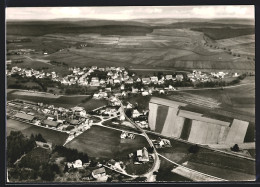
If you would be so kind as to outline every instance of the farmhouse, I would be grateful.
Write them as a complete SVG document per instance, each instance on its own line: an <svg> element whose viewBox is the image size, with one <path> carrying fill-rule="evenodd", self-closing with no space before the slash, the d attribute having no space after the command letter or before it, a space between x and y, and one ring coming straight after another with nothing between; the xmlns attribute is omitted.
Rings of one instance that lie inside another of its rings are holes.
<svg viewBox="0 0 260 187"><path fill-rule="evenodd" d="M58 121L54 121L48 120L47 119L43 121L44 122L42 123L48 127L53 127L57 128L58 127L60 123L56 122Z"/></svg>
<svg viewBox="0 0 260 187"><path fill-rule="evenodd" d="M176 77L177 82L178 81L182 81L183 79L183 75L181 74L177 74Z"/></svg>
<svg viewBox="0 0 260 187"><path fill-rule="evenodd" d="M142 162L149 162L149 157L148 152L145 146L143 149L137 150L137 161Z"/></svg>
<svg viewBox="0 0 260 187"><path fill-rule="evenodd" d="M78 125L79 124L79 120L70 120L69 124L70 123L72 125Z"/></svg>
<svg viewBox="0 0 260 187"><path fill-rule="evenodd" d="M93 178L97 179L102 177L106 176L106 172L104 167L103 167L96 169L92 171L92 174Z"/></svg>
<svg viewBox="0 0 260 187"><path fill-rule="evenodd" d="M14 117L23 121L31 122L36 118L34 116L22 113L17 113Z"/></svg>
<svg viewBox="0 0 260 187"><path fill-rule="evenodd" d="M151 79L149 78L142 78L143 85L144 84L150 84L151 83Z"/></svg>
<svg viewBox="0 0 260 187"><path fill-rule="evenodd" d="M169 80L173 78L172 75L167 75L165 76L166 80Z"/></svg>
<svg viewBox="0 0 260 187"><path fill-rule="evenodd" d="M133 84L133 79L131 78L126 81L124 82L127 84Z"/></svg>
<svg viewBox="0 0 260 187"><path fill-rule="evenodd" d="M158 77L156 76L152 76L151 79L152 82L158 82Z"/></svg>

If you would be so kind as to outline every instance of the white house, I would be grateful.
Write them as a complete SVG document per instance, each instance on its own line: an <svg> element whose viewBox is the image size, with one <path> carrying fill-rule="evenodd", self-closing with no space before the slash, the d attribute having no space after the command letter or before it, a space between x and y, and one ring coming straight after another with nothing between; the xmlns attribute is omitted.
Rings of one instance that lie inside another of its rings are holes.
<svg viewBox="0 0 260 187"><path fill-rule="evenodd" d="M169 80L173 78L172 75L167 75L165 76L166 80Z"/></svg>
<svg viewBox="0 0 260 187"><path fill-rule="evenodd" d="M154 76L150 77L150 78L152 82L157 82L158 81L158 77L157 76Z"/></svg>
<svg viewBox="0 0 260 187"><path fill-rule="evenodd" d="M75 168L82 168L83 166L82 165L82 161L78 159L79 160L74 161L73 166Z"/></svg>
<svg viewBox="0 0 260 187"><path fill-rule="evenodd" d="M142 94L142 96L148 96L150 94L146 91L143 91Z"/></svg>
<svg viewBox="0 0 260 187"><path fill-rule="evenodd" d="M97 179L102 177L106 176L106 172L104 167L103 167L96 169L92 171L92 174L93 178Z"/></svg>
<svg viewBox="0 0 260 187"><path fill-rule="evenodd" d="M134 118L139 117L141 114L139 111L135 109L134 111L133 109L132 118Z"/></svg>

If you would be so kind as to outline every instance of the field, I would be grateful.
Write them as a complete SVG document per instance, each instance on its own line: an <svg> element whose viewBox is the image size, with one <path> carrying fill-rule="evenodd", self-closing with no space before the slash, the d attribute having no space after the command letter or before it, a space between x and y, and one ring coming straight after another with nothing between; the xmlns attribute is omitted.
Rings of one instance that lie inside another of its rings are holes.
<svg viewBox="0 0 260 187"><path fill-rule="evenodd" d="M102 158L125 159L128 155L129 153L134 152L138 149L143 148L145 145L147 148L148 144L143 136L135 136L137 137L133 140L125 143L121 142L120 136L121 132L119 131L97 126L92 126L91 128L83 133L67 144L66 143L66 147L78 149L80 151L88 154L89 156L98 158Z"/></svg>
<svg viewBox="0 0 260 187"><path fill-rule="evenodd" d="M175 165L166 160L162 158L160 158L160 169L159 167L158 173L156 177L156 181L161 182L187 182L191 181L190 179L183 177L177 174L172 172L172 170L175 166Z"/></svg>
<svg viewBox="0 0 260 187"><path fill-rule="evenodd" d="M187 93L197 95L203 97L207 97L212 99L222 104L218 105L226 110L228 110L244 114L248 114L250 116L254 116L255 114L255 84L247 84L249 85L244 85L236 87L228 88L227 88L223 90L199 90L185 91L185 93ZM249 83L247 82L253 83L254 81L254 77L247 77L245 81L244 79L241 83Z"/></svg>
<svg viewBox="0 0 260 187"><path fill-rule="evenodd" d="M30 57L34 60L27 59L25 56L7 55L9 59L22 58L25 62L17 65L20 66L29 66L33 67L37 65L48 67L49 69L58 68L42 61L44 60L52 60L65 63L69 66L89 66L93 65L106 66L120 66L140 68L155 67L160 67L176 69L199 69L207 71L218 70L254 71L255 67L254 62L244 57L235 57L221 49L216 49L210 48L204 45L207 35L213 39L226 39L254 34L254 26L243 24L229 24L229 28L225 23L225 20L214 22L214 20L209 20L206 22L202 20L191 22L187 21L181 22L177 20L167 21L162 20L160 26L153 26L152 22L148 20L138 20L126 22L110 21L100 20L95 25L92 20L74 22L57 20L50 22L25 22L22 24L18 22L7 22L7 37L13 39L24 37L31 39L31 42L21 43L7 43L7 50L13 49L30 48L35 49L37 53ZM250 56L254 56L253 45L249 50ZM88 46L80 48L78 44L84 44ZM49 55L42 55L43 51L48 51ZM240 48L248 48L240 46L237 50L244 51Z"/></svg>
<svg viewBox="0 0 260 187"><path fill-rule="evenodd" d="M30 137L32 133L33 134L37 134L40 133L47 142L50 142L57 145L63 145L68 136L68 134L52 130L41 127L36 126L27 124L22 122L20 122L13 120L9 119L6 124L7 132L7 136L12 130L15 131L21 131L25 136Z"/></svg>
<svg viewBox="0 0 260 187"><path fill-rule="evenodd" d="M24 100L25 100L37 103L42 102L45 104L48 104L53 105L59 107L70 108L75 106L78 105L85 107L87 111L88 110L91 109L92 111L92 108L97 106L98 108L102 104L104 104L100 101L98 102L93 102L92 98L91 100L90 97L91 96L85 95L65 96L56 96L50 97L48 93L47 96L40 95L36 95L33 93L32 95L28 94L28 95L18 93L17 95L15 90L14 92L9 92L7 95L7 100L19 99ZM96 104L94 105L93 103L94 103Z"/></svg>
<svg viewBox="0 0 260 187"><path fill-rule="evenodd" d="M202 148L200 148L198 153L194 154L188 152L189 144L184 143L173 140L170 139L172 147L171 148L157 149L159 153L171 160L177 163L182 164L188 162L187 167L202 172L218 177L230 180L254 179L255 175L255 162L247 160L217 152ZM155 135L149 134L149 137L154 138L159 137Z"/></svg>

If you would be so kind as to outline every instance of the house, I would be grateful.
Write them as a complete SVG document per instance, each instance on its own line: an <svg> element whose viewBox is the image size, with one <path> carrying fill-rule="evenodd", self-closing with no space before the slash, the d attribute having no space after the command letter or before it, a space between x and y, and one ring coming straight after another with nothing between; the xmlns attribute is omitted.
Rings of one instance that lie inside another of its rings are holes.
<svg viewBox="0 0 260 187"><path fill-rule="evenodd" d="M107 74L107 76L113 76L113 72L111 71L110 70Z"/></svg>
<svg viewBox="0 0 260 187"><path fill-rule="evenodd" d="M114 84L119 83L121 82L119 78L115 78L114 80Z"/></svg>
<svg viewBox="0 0 260 187"><path fill-rule="evenodd" d="M124 98L127 94L124 90L121 94L121 96L124 96Z"/></svg>
<svg viewBox="0 0 260 187"><path fill-rule="evenodd" d="M34 116L22 113L16 113L18 114L14 115L14 117L23 121L31 122L36 118Z"/></svg>
<svg viewBox="0 0 260 187"><path fill-rule="evenodd" d="M151 83L151 79L149 78L142 78L143 85L144 84L150 84Z"/></svg>
<svg viewBox="0 0 260 187"><path fill-rule="evenodd" d="M161 78L158 82L158 84L163 84L164 82L163 78L162 80Z"/></svg>
<svg viewBox="0 0 260 187"><path fill-rule="evenodd" d="M106 89L105 87L105 91L111 92L112 91L111 87L107 87Z"/></svg>
<svg viewBox="0 0 260 187"><path fill-rule="evenodd" d="M43 124L48 127L52 127L57 128L58 127L60 123L56 122L58 121L54 121L48 120L47 119L43 121Z"/></svg>
<svg viewBox="0 0 260 187"><path fill-rule="evenodd" d="M47 141L47 143L39 141L35 141L35 142L38 148L39 147L46 149L50 149L51 151L52 147L52 143L48 143Z"/></svg>
<svg viewBox="0 0 260 187"><path fill-rule="evenodd" d="M238 77L240 75L238 73L234 73L233 76L234 77Z"/></svg>
<svg viewBox="0 0 260 187"><path fill-rule="evenodd" d="M183 75L181 74L177 74L176 77L177 82L178 81L182 81L183 79Z"/></svg>
<svg viewBox="0 0 260 187"><path fill-rule="evenodd" d="M160 95L161 94L164 94L166 92L163 90L159 90Z"/></svg>
<svg viewBox="0 0 260 187"><path fill-rule="evenodd" d="M97 77L92 77L91 80L90 85L93 86L100 86L99 78Z"/></svg>
<svg viewBox="0 0 260 187"><path fill-rule="evenodd" d="M136 82L141 82L141 80L142 79L138 78L137 77Z"/></svg>
<svg viewBox="0 0 260 187"><path fill-rule="evenodd" d="M126 81L124 82L127 84L133 84L134 82L132 78L131 78Z"/></svg>
<svg viewBox="0 0 260 187"><path fill-rule="evenodd" d="M100 82L100 84L105 84L107 82L103 79L101 79Z"/></svg>
<svg viewBox="0 0 260 187"><path fill-rule="evenodd" d="M92 174L93 178L97 179L102 177L106 176L106 172L104 167L103 167L96 169L92 171Z"/></svg>
<svg viewBox="0 0 260 187"><path fill-rule="evenodd" d="M157 76L153 76L149 79L151 79L151 82L158 82L158 77Z"/></svg>
<svg viewBox="0 0 260 187"><path fill-rule="evenodd" d="M190 73L187 74L188 79L190 79L194 77L194 74Z"/></svg>
<svg viewBox="0 0 260 187"><path fill-rule="evenodd" d="M128 102L127 106L125 107L129 109L133 108L133 105L132 104Z"/></svg>
<svg viewBox="0 0 260 187"><path fill-rule="evenodd" d="M133 109L132 118L134 118L139 117L141 114L139 111L135 109L134 111Z"/></svg>
<svg viewBox="0 0 260 187"><path fill-rule="evenodd" d="M173 78L172 75L167 75L165 76L166 80L171 80Z"/></svg>
<svg viewBox="0 0 260 187"><path fill-rule="evenodd" d="M123 83L120 88L122 90L124 90L125 89L125 85Z"/></svg>
<svg viewBox="0 0 260 187"><path fill-rule="evenodd" d="M72 119L74 120L70 120L69 123L72 125L78 125L79 124L79 120L78 120Z"/></svg>
<svg viewBox="0 0 260 187"><path fill-rule="evenodd" d="M138 89L133 87L132 88L132 93L138 93Z"/></svg>
<svg viewBox="0 0 260 187"><path fill-rule="evenodd" d="M142 96L148 96L150 94L146 91L143 91L142 94Z"/></svg>
<svg viewBox="0 0 260 187"><path fill-rule="evenodd" d="M79 158L78 160L74 161L73 166L73 168L82 168L83 167L82 162Z"/></svg>
<svg viewBox="0 0 260 187"><path fill-rule="evenodd" d="M149 155L147 150L145 146L143 149L137 150L137 161L140 162L149 162Z"/></svg>

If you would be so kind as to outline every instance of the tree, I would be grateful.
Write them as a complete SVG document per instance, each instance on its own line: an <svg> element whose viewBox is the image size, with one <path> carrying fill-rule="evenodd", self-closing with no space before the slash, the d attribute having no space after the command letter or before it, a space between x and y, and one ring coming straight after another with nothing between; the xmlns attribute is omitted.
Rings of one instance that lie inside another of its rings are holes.
<svg viewBox="0 0 260 187"><path fill-rule="evenodd" d="M132 110L131 109L127 109L125 113L126 113L127 117L129 117L129 119L132 115Z"/></svg>
<svg viewBox="0 0 260 187"><path fill-rule="evenodd" d="M46 143L47 141L43 138L41 134L39 132L39 134L35 136L35 141L38 141Z"/></svg>
<svg viewBox="0 0 260 187"><path fill-rule="evenodd" d="M232 148L231 146L231 150L235 152L239 152L240 149L239 148L238 144L235 144Z"/></svg>
<svg viewBox="0 0 260 187"><path fill-rule="evenodd" d="M55 176L50 167L48 164L45 164L44 166L43 164L41 176L42 180L47 181L53 181L54 180L54 176Z"/></svg>
<svg viewBox="0 0 260 187"><path fill-rule="evenodd" d="M191 145L188 150L190 154L191 153L197 153L199 151L199 147L196 143L196 145Z"/></svg>
<svg viewBox="0 0 260 187"><path fill-rule="evenodd" d="M64 168L64 172L63 170L64 173L68 172L69 168L68 169L67 163Z"/></svg>

